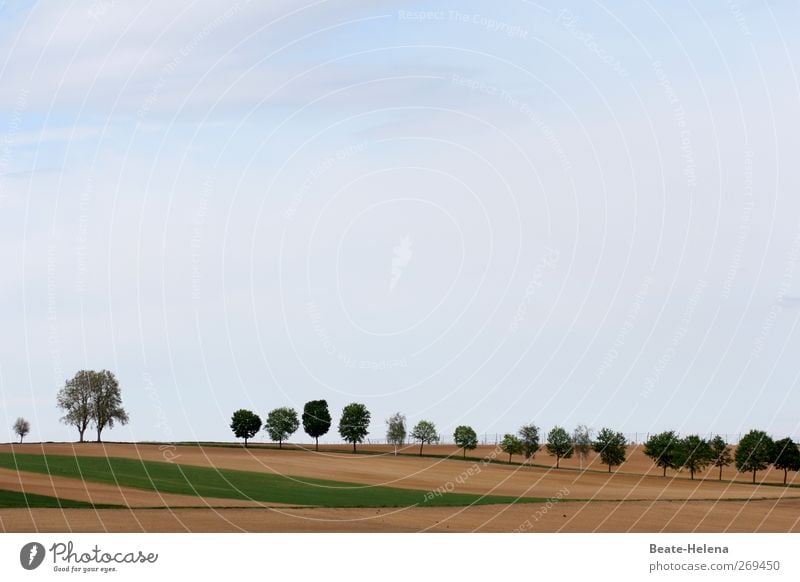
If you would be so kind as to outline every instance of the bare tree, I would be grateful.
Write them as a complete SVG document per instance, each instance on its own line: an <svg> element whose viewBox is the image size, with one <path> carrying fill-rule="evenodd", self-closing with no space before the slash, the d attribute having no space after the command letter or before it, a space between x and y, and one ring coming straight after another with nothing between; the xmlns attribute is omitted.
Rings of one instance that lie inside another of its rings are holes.
<svg viewBox="0 0 800 582"><path fill-rule="evenodd" d="M579 457L581 469L583 469L583 463L588 457L593 445L591 435L591 430L585 425L580 425L575 428L572 435L573 449L576 455Z"/></svg>
<svg viewBox="0 0 800 582"><path fill-rule="evenodd" d="M539 442L539 427L532 423L521 426L518 432L520 442L522 443L522 452L526 460L527 460L532 464L534 456L540 447ZM508 435L504 435L504 442L506 439Z"/></svg>
<svg viewBox="0 0 800 582"><path fill-rule="evenodd" d="M30 423L25 419L21 417L18 417L13 425L13 429L16 435L20 436L20 442L21 444L23 439L30 431Z"/></svg>
<svg viewBox="0 0 800 582"><path fill-rule="evenodd" d="M394 445L394 454L397 455L398 446L402 446L404 443L407 435L406 430L406 416L398 412L391 416L386 420L387 428L387 443Z"/></svg>

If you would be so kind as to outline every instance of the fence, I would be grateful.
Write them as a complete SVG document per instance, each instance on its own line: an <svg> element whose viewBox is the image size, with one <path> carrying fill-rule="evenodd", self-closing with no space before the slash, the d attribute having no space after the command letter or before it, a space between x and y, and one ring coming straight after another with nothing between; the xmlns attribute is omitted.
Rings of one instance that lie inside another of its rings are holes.
<svg viewBox="0 0 800 582"><path fill-rule="evenodd" d="M730 445L737 445L741 438L746 432L726 433L712 433L699 434L703 438L709 440L718 435L722 437L725 442ZM496 445L500 443L506 433L484 433L478 435L478 443L481 445ZM630 444L643 444L654 432L643 431L641 432L631 432L623 433L629 445ZM439 434L439 442L428 446L445 445L455 445L452 435ZM365 441L365 444L376 445L388 444L386 439L380 439L370 438ZM540 429L540 443L546 443L548 431ZM689 434L698 434L689 432L684 434L676 432L678 437L685 436ZM408 438L407 443L414 443L413 439ZM592 436L596 435L597 430L593 430ZM793 442L799 442L798 439L793 437ZM329 443L332 444L339 442L334 440ZM511 433L516 435L516 431L511 431ZM776 439L781 437L776 435Z"/></svg>

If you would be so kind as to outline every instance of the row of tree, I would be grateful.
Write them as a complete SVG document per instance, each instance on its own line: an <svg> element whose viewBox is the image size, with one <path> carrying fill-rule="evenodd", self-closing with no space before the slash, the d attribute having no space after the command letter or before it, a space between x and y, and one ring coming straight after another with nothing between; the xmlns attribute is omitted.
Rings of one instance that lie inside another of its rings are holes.
<svg viewBox="0 0 800 582"><path fill-rule="evenodd" d="M722 468L734 463L739 472L751 472L754 484L757 471L772 467L784 471L784 484L786 483L788 471L800 471L800 448L788 437L775 441L763 431L752 430L739 440L734 456L731 455L731 447L718 435L711 439L706 440L697 435L690 435L680 438L675 431L667 431L651 436L644 445L644 453L653 460L656 466L663 468L663 475L666 476L667 469L688 469L693 480L694 475L709 466L719 467L719 480L722 480Z"/></svg>
<svg viewBox="0 0 800 582"><path fill-rule="evenodd" d="M598 453L602 462L610 468L624 463L627 443L623 434L606 428L602 429L593 441L589 428L581 424L570 435L563 427L555 427L549 432L545 447L549 454L556 457L557 468L561 458L571 458L576 452L583 461L592 449ZM301 422L306 433L315 440L315 449L318 450L319 437L327 434L333 421L326 400L314 400L306 403L301 417L293 408L287 407L276 408L269 412L263 426L272 441L280 445L298 430ZM403 445L408 437L419 443L419 454L423 455L424 445L439 442L439 434L433 421L421 419L408 434L405 415L398 412L387 418L387 442L395 446L395 455L398 447ZM343 408L338 427L340 436L347 442L352 444L355 453L357 443L362 443L368 432L371 416L365 405L360 403L351 403ZM500 445L501 449L509 455L509 463L515 454L523 454L526 460L532 460L541 447L539 441L539 427L533 423L521 427L517 435L505 434ZM244 439L246 445L262 428L262 420L259 415L248 409L239 409L232 414L230 427L236 437ZM461 425L456 428L453 435L455 443L462 449L465 457L467 451L477 448L478 440L476 431L471 426Z"/></svg>
<svg viewBox="0 0 800 582"><path fill-rule="evenodd" d="M800 471L800 448L788 437L774 442L764 431L752 430L739 441L734 457L729 446L720 435L707 440L697 435L678 436L674 430L652 435L644 445L644 452L666 474L667 469L687 469L692 477L709 466L718 467L721 481L723 468L733 463L739 472L752 472L754 483L757 471L766 469L771 465L784 471L784 484L787 479L787 471ZM563 427L556 426L548 434L543 448L556 459L557 469L561 460L577 455L583 464L591 451L596 452L609 471L626 460L628 442L622 433L603 427L593 439L590 429L581 424L571 434ZM439 433L431 420L420 420L408 434L405 415L398 412L387 418L387 442L395 446L395 455L408 437L419 443L419 454L423 455L423 446L440 441ZM522 455L530 463L540 448L540 428L534 424L526 424L515 434L505 434L498 446L512 461L513 455ZM339 433L346 442L352 443L354 453L357 443L362 443L368 432L370 413L362 403L351 403L344 408L339 423ZM332 421L326 400L316 400L306 403L301 419L305 432L315 440L315 447L318 451L318 439L329 431ZM301 425L295 409L284 407L271 410L264 426L271 439L282 445ZM262 429L261 417L251 411L242 409L233 414L231 428L236 436L247 441ZM471 426L461 425L454 430L453 439L466 458L466 452L478 447L478 435Z"/></svg>
<svg viewBox="0 0 800 582"><path fill-rule="evenodd" d="M602 428L594 439L589 428L584 425L580 425L570 434L565 428L556 426L548 433L544 448L547 453L556 458L556 467L560 467L560 460L570 458L576 455L581 459L581 466L591 451L597 452L603 465L607 465L610 473L612 467L620 465L625 461L627 441L622 433L614 431L608 428ZM521 427L516 435L512 434L505 434L500 444L501 449L509 455L509 463L515 454L522 454L527 461L532 461L535 455L541 448L539 441L539 427L534 424L528 424ZM462 429L471 427L458 427Z"/></svg>
<svg viewBox="0 0 800 582"><path fill-rule="evenodd" d="M315 447L318 451L318 439L329 432L332 420L326 400L314 400L306 403L301 417L299 417L297 411L289 407L276 408L269 412L263 425L271 440L279 443L279 449L282 443L298 430L301 422L306 433L315 440ZM371 415L363 403L351 403L344 407L338 426L339 433L346 442L352 443L354 452L356 451L356 444L362 442L368 433ZM251 410L239 409L233 413L230 426L236 437L244 439L246 447L249 439L253 438L262 428L262 419Z"/></svg>

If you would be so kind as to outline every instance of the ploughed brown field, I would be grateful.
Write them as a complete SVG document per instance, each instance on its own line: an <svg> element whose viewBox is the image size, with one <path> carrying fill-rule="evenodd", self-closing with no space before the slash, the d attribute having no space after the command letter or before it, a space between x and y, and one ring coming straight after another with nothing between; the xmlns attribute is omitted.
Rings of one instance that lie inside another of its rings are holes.
<svg viewBox="0 0 800 582"><path fill-rule="evenodd" d="M146 460L278 474L430 491L535 497L553 500L545 503L459 507L364 508L317 508L168 494L0 469L0 488L104 504L126 505L127 509L0 509L0 531L386 531L688 532L800 532L800 489L750 484L753 475L737 473L732 466L725 468L720 482L718 469L712 468L690 480L688 473L668 470L666 479L638 447L630 447L627 462L609 474L593 453L582 465L578 459L561 460L561 468L556 470L554 459L541 450L534 459L535 466L481 463L481 459L508 460L508 456L492 446L481 446L462 461L460 450L448 445L426 446L422 452L443 457L393 456L390 446L366 445L359 450L384 453L380 455L352 455L343 447L320 446L320 453L292 446L282 450L254 447L248 448L181 446L167 448L143 444L29 444L0 446L0 452L38 453L139 458ZM757 482L782 483L783 471L758 472ZM800 484L796 474L789 473L789 483ZM418 446L404 447L403 453L417 452Z"/></svg>

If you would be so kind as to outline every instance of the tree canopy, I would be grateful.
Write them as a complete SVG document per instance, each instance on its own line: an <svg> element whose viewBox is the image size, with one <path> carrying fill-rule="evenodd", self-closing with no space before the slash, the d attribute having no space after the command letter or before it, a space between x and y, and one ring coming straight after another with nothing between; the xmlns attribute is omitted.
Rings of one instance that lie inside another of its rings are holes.
<svg viewBox="0 0 800 582"><path fill-rule="evenodd" d="M800 450L790 437L786 437L775 442L775 458L773 464L775 468L784 470L784 476L783 483L787 484L787 471L800 471Z"/></svg>
<svg viewBox="0 0 800 582"><path fill-rule="evenodd" d="M424 420L420 420L414 427L411 433L411 437L419 442L420 444L419 454L422 455L423 448L424 444L428 444L438 442L439 438L435 425L432 421Z"/></svg>
<svg viewBox="0 0 800 582"><path fill-rule="evenodd" d="M607 428L604 428L599 431L594 444L594 449L599 455L602 463L608 465L608 471L611 472L611 467L620 465L626 460L626 439L622 433L613 431Z"/></svg>
<svg viewBox="0 0 800 582"><path fill-rule="evenodd" d="M578 425L573 432L572 436L573 446L573 450L580 460L582 469L583 463L587 458L592 448L591 430L585 425Z"/></svg>
<svg viewBox="0 0 800 582"><path fill-rule="evenodd" d="M536 453L540 449L539 440L539 427L532 423L530 424L524 425L518 430L519 439L522 444L522 452L526 460L532 461Z"/></svg>
<svg viewBox="0 0 800 582"><path fill-rule="evenodd" d="M656 434L650 436L644 444L643 453L652 459L655 465L663 469L662 475L666 476L666 469L676 469L680 467L680 440L678 436L675 432L670 430Z"/></svg>
<svg viewBox="0 0 800 582"><path fill-rule="evenodd" d="M92 381L93 372L81 370L71 379L66 381L65 386L57 393L57 404L65 413L60 420L66 424L75 426L79 433L79 442L84 442L84 434L91 421L92 415Z"/></svg>
<svg viewBox="0 0 800 582"><path fill-rule="evenodd" d="M302 414L302 422L305 433L315 439L315 450L318 450L318 441L319 437L327 434L332 423L332 419L328 407L327 400L313 400L306 403Z"/></svg>
<svg viewBox="0 0 800 582"><path fill-rule="evenodd" d="M760 470L766 470L775 458L774 450L774 442L765 432L758 430L751 430L741 439L736 448L735 457L735 464L738 471L743 472L752 472L752 481L755 483L756 472Z"/></svg>
<svg viewBox="0 0 800 582"><path fill-rule="evenodd" d="M128 414L122 406L121 394L119 384L113 373L103 370L96 375L97 384L92 393L92 419L97 432L97 442L101 442L101 434L105 427L113 428L116 422L125 425L129 420Z"/></svg>
<svg viewBox="0 0 800 582"><path fill-rule="evenodd" d="M546 444L546 448L549 454L556 457L556 468L559 468L560 459L573 457L573 445L572 440L568 432L564 428L556 426L548 434L548 441Z"/></svg>
<svg viewBox="0 0 800 582"><path fill-rule="evenodd" d="M386 420L387 428L387 443L395 446L395 455L397 452L397 447L402 446L405 442L407 434L406 427L406 417L402 413L398 412L391 416Z"/></svg>
<svg viewBox="0 0 800 582"><path fill-rule="evenodd" d="M477 435L473 428L465 425L457 426L454 432L454 441L457 446L463 449L463 455L465 458L467 450L473 450L477 448L478 440Z"/></svg>
<svg viewBox="0 0 800 582"><path fill-rule="evenodd" d="M247 447L248 440L256 435L261 429L262 425L262 421L260 417L252 411L245 409L239 409L234 412L232 416L230 427L237 438L243 438L245 443L245 447Z"/></svg>
<svg viewBox="0 0 800 582"><path fill-rule="evenodd" d="M709 443L712 453L712 465L719 468L719 480L722 480L722 472L724 467L729 465L733 462L733 458L731 454L731 448L720 435L716 435Z"/></svg>
<svg viewBox="0 0 800 582"><path fill-rule="evenodd" d="M293 408L287 407L279 407L269 412L264 426L269 435L271 440L279 443L279 448L282 448L282 442L290 437L299 427L299 420L297 412Z"/></svg>
<svg viewBox="0 0 800 582"><path fill-rule="evenodd" d="M80 442L84 442L84 434L87 428L91 423L95 426L97 433L97 442L101 441L102 431L106 428L113 428L117 422L124 425L129 421L129 417L122 405L121 394L119 384L113 373L107 370L96 371L90 370L81 370L71 379L67 381L57 396L57 404L65 413L61 419L64 423L75 426L78 430Z"/></svg>
<svg viewBox="0 0 800 582"><path fill-rule="evenodd" d="M513 454L520 454L524 452L524 444L522 440L513 434L505 434L500 444L502 450L509 455L509 462L510 464Z"/></svg>
<svg viewBox="0 0 800 582"><path fill-rule="evenodd" d="M362 443L367 434L371 416L370 413L364 404L360 403L351 403L344 407L339 424L339 433L345 441L353 444L353 451L355 454L357 443Z"/></svg>
<svg viewBox="0 0 800 582"><path fill-rule="evenodd" d="M689 435L680 440L677 459L680 466L689 469L692 481L696 472L700 472L714 460L714 452L707 441L703 439L698 435Z"/></svg>
<svg viewBox="0 0 800 582"><path fill-rule="evenodd" d="M25 419L21 417L18 417L13 425L13 429L15 434L19 436L20 440L20 443L22 443L23 439L30 431L30 423Z"/></svg>

